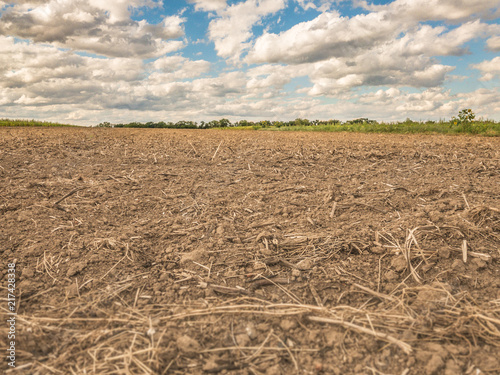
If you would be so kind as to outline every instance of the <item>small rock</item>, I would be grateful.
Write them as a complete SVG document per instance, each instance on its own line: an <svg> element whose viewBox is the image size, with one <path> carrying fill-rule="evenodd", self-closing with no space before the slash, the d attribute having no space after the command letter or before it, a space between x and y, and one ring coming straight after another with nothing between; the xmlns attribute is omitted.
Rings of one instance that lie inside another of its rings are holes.
<svg viewBox="0 0 500 375"><path fill-rule="evenodd" d="M314 371L317 372L322 372L324 368L323 364L320 362L315 362L313 363Z"/></svg>
<svg viewBox="0 0 500 375"><path fill-rule="evenodd" d="M443 215L438 211L432 211L428 213L430 220L435 223L438 222L443 219Z"/></svg>
<svg viewBox="0 0 500 375"><path fill-rule="evenodd" d="M277 364L267 369L265 374L268 375L281 375L281 370L279 364Z"/></svg>
<svg viewBox="0 0 500 375"><path fill-rule="evenodd" d="M478 270L482 270L482 269L486 268L487 264L486 262L479 258L473 258L471 262L472 263L476 265Z"/></svg>
<svg viewBox="0 0 500 375"><path fill-rule="evenodd" d="M285 319L280 322L280 326L284 331L288 331L295 328L297 325L296 321L288 319Z"/></svg>
<svg viewBox="0 0 500 375"><path fill-rule="evenodd" d="M235 340L239 347L247 347L250 342L250 339L247 333L243 333L235 335Z"/></svg>
<svg viewBox="0 0 500 375"><path fill-rule="evenodd" d="M297 277L301 276L301 271L297 269L293 269L291 273L292 276Z"/></svg>
<svg viewBox="0 0 500 375"><path fill-rule="evenodd" d="M271 249L267 248L263 247L265 248L260 249L260 253L265 256L271 256L273 255L273 251Z"/></svg>
<svg viewBox="0 0 500 375"><path fill-rule="evenodd" d="M331 347L340 345L342 342L344 338L344 334L341 332L335 329L329 329L324 332L324 334L327 346Z"/></svg>
<svg viewBox="0 0 500 375"><path fill-rule="evenodd" d="M30 216L31 217L29 212L25 212L23 211L18 214L17 220L20 222L26 221L30 220Z"/></svg>
<svg viewBox="0 0 500 375"><path fill-rule="evenodd" d="M24 296L28 296L34 293L38 287L37 283L31 281L27 279L25 279L18 284L15 286L20 290L23 295Z"/></svg>
<svg viewBox="0 0 500 375"><path fill-rule="evenodd" d="M386 249L380 246L376 246L371 248L370 247L370 251L373 253L378 254L384 254L386 251Z"/></svg>
<svg viewBox="0 0 500 375"><path fill-rule="evenodd" d="M421 290L420 290L416 297L415 301L413 302L413 306L429 307L446 300L447 296L446 292L441 290L437 290L432 288L426 288Z"/></svg>
<svg viewBox="0 0 500 375"><path fill-rule="evenodd" d="M80 272L87 266L87 262L85 261L81 261L83 262L78 262L71 265L67 272L67 277L70 277L75 275Z"/></svg>
<svg viewBox="0 0 500 375"><path fill-rule="evenodd" d="M220 358L217 356L211 356L211 357L207 359L202 368L204 372L216 372L218 371L214 371L219 368L219 365L217 364L217 360Z"/></svg>
<svg viewBox="0 0 500 375"><path fill-rule="evenodd" d="M180 263L182 266L186 264L187 263L194 261L199 263L199 262L203 260L207 254L207 253L204 248L199 248L187 253L183 253L181 256Z"/></svg>
<svg viewBox="0 0 500 375"><path fill-rule="evenodd" d="M256 262L255 262L253 266L253 270L257 271L259 270L266 269L267 267L265 263L258 261Z"/></svg>
<svg viewBox="0 0 500 375"><path fill-rule="evenodd" d="M300 261L295 265L297 269L304 271L311 269L313 265L313 261L310 259L305 259Z"/></svg>
<svg viewBox="0 0 500 375"><path fill-rule="evenodd" d="M315 342L315 341L319 340L319 337L321 333L321 330L310 330L308 333L308 340L311 341Z"/></svg>
<svg viewBox="0 0 500 375"><path fill-rule="evenodd" d="M482 372L491 373L497 372L497 371L500 367L500 361L496 356L485 354L487 353L482 353L474 357L474 363Z"/></svg>
<svg viewBox="0 0 500 375"><path fill-rule="evenodd" d="M385 272L384 277L387 281L393 281L397 280L399 276L396 272L392 270L387 270L389 271Z"/></svg>
<svg viewBox="0 0 500 375"><path fill-rule="evenodd" d="M28 279L33 277L34 275L34 270L31 268L24 268L22 272L22 277Z"/></svg>
<svg viewBox="0 0 500 375"><path fill-rule="evenodd" d="M257 338L258 335L257 334L256 328L254 324L255 323L249 322L245 328L246 332L249 337L249 338L253 340L253 339Z"/></svg>
<svg viewBox="0 0 500 375"><path fill-rule="evenodd" d="M28 257L37 257L43 255L44 251L44 248L41 246L34 246L33 248L26 250L25 255Z"/></svg>
<svg viewBox="0 0 500 375"><path fill-rule="evenodd" d="M77 296L78 296L78 288L76 284L74 283L73 283L66 287L66 291L68 298L73 298Z"/></svg>
<svg viewBox="0 0 500 375"><path fill-rule="evenodd" d="M460 259L455 259L452 264L451 267L454 271L460 272L464 272L465 270L465 266L462 260Z"/></svg>
<svg viewBox="0 0 500 375"><path fill-rule="evenodd" d="M195 340L187 335L185 335L178 337L176 341L177 347L181 352L191 354L197 353L201 348L200 344Z"/></svg>
<svg viewBox="0 0 500 375"><path fill-rule="evenodd" d="M429 361L427 363L425 367L425 373L430 375L437 374L444 366L444 362L442 358L438 355L433 355Z"/></svg>
<svg viewBox="0 0 500 375"><path fill-rule="evenodd" d="M446 368L444 374L445 375L454 375L463 373L461 368L453 359L449 359L446 363Z"/></svg>
<svg viewBox="0 0 500 375"><path fill-rule="evenodd" d="M421 269L423 273L426 273L435 267L436 263L431 261L431 262L427 263L429 264L424 264Z"/></svg>
<svg viewBox="0 0 500 375"><path fill-rule="evenodd" d="M422 350L418 350L416 354L415 353L415 358L420 362L427 362L431 359L432 355L432 353L428 351Z"/></svg>
<svg viewBox="0 0 500 375"><path fill-rule="evenodd" d="M397 272L401 272L405 270L407 266L407 263L405 257L404 258L403 254L392 259L391 263L391 267Z"/></svg>
<svg viewBox="0 0 500 375"><path fill-rule="evenodd" d="M450 257L450 249L448 248L443 247L438 250L438 255L440 258L447 259Z"/></svg>
<svg viewBox="0 0 500 375"><path fill-rule="evenodd" d="M354 371L357 375L357 373L361 373L365 366L366 365L364 365L360 363L359 363L354 367Z"/></svg>

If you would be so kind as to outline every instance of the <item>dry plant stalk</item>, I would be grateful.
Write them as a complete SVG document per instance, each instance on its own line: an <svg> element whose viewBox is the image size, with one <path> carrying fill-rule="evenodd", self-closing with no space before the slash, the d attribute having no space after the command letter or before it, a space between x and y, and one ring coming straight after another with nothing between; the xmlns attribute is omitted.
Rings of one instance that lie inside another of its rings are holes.
<svg viewBox="0 0 500 375"><path fill-rule="evenodd" d="M404 342L384 333L378 332L372 329L368 329L362 326L336 319L314 316L310 316L307 318L311 321L330 324L339 325L347 329L352 329L358 332L374 336L376 338L396 345L407 354L411 354L412 350L411 346Z"/></svg>

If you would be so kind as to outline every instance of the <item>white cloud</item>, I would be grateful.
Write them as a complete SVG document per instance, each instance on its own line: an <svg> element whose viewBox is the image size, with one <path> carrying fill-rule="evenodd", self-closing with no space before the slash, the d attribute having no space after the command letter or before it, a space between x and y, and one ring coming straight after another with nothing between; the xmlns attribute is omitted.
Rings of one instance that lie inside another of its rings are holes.
<svg viewBox="0 0 500 375"><path fill-rule="evenodd" d="M266 33L257 39L254 46L245 60L249 63L275 62L298 63L320 61L332 57L347 57L355 55L361 50L372 47L376 44L396 37L400 27L397 23L385 22L385 13L372 13L365 15L359 15L352 18L342 17L336 12L325 12L311 21L299 23L290 29L279 34Z"/></svg>
<svg viewBox="0 0 500 375"><path fill-rule="evenodd" d="M488 25L477 20L465 23L447 33L445 26L436 27L432 27L428 25L421 25L417 31L413 33L411 31L401 38L408 55L416 56L422 54L429 56L457 56L465 54L468 51L463 47L465 43L479 37L487 35L499 27L496 25Z"/></svg>
<svg viewBox="0 0 500 375"><path fill-rule="evenodd" d="M187 0L191 3L195 3L195 10L200 11L218 11L224 9L226 6L226 0Z"/></svg>
<svg viewBox="0 0 500 375"><path fill-rule="evenodd" d="M5 108L31 108L36 111L45 106L65 105L65 111L70 111L84 103L87 110L103 110L115 108L124 108L132 110L157 111L166 108L178 108L193 109L193 103L200 103L200 109L210 96L221 98L244 90L246 82L242 73L224 74L212 79L195 79L191 82L182 82L182 80L196 78L209 71L210 63L203 60L191 60L180 56L164 57L146 65L142 59L126 58L97 58L77 55L69 51L63 51L49 45L40 45L27 42L16 42L13 37L0 37L0 105L4 106L2 112L9 113Z"/></svg>
<svg viewBox="0 0 500 375"><path fill-rule="evenodd" d="M390 102L394 102L394 100L401 96L401 92L398 88L390 88L386 90L380 89L373 93L362 94L358 99L360 103L375 103L384 104Z"/></svg>
<svg viewBox="0 0 500 375"><path fill-rule="evenodd" d="M500 52L500 35L497 35L492 37L487 40L487 46L490 51L496 52Z"/></svg>
<svg viewBox="0 0 500 375"><path fill-rule="evenodd" d="M419 112L430 113L436 110L444 105L444 103L450 100L450 91L445 91L441 88L433 88L424 91L420 93L415 93L407 94L403 103L397 106L396 110L400 112L411 113Z"/></svg>
<svg viewBox="0 0 500 375"><path fill-rule="evenodd" d="M120 22L129 20L131 14L130 11L132 8L147 7L155 7L162 6L163 0L157 2L150 0L108 0L104 1L100 0L88 0L89 4L94 8L101 9L109 13L109 19L111 23Z"/></svg>
<svg viewBox="0 0 500 375"><path fill-rule="evenodd" d="M437 56L456 56L466 54L465 44L474 39L498 33L498 25L489 25L478 20L470 21L450 30L443 26L436 26L401 23L395 20L386 8L382 10L350 18L341 16L335 12L325 12L311 21L300 23L279 34L267 33L257 39L245 60L248 63L279 63L310 67L308 75L314 86L307 93L314 96L329 95L339 95L353 87L390 85L418 87L435 87L441 85L454 67L440 64L433 58Z"/></svg>
<svg viewBox="0 0 500 375"><path fill-rule="evenodd" d="M58 46L114 57L141 57L146 58L160 56L177 50L185 46L182 40L176 40L184 35L183 24L185 19L178 16L168 16L161 23L153 25L143 21L138 22L130 20L130 9L144 6L153 7L161 4L148 0L134 0L130 1L120 0L105 1L95 0L50 0L43 2L16 2L2 13L0 20L0 35L7 35L32 40L38 43L52 43Z"/></svg>
<svg viewBox="0 0 500 375"><path fill-rule="evenodd" d="M500 113L500 91L498 88L490 89L481 88L472 92L466 93L461 93L457 94L458 100L456 109L473 108L477 117L492 118L498 117L498 113Z"/></svg>
<svg viewBox="0 0 500 375"><path fill-rule="evenodd" d="M430 56L441 55L459 55L464 53L463 44L477 37L489 35L498 31L499 25L488 25L477 20L466 23L448 32L444 26L434 27L427 25L420 26L404 24L388 17L388 13L384 11L365 15L359 15L352 18L342 17L337 12L327 12L323 13L311 21L300 23L290 29L279 34L267 33L258 38L246 58L247 63L281 62L293 64L325 60L334 57L354 57L371 49L382 48L386 45L398 41L401 47L405 49L406 54L416 56L423 54Z"/></svg>
<svg viewBox="0 0 500 375"><path fill-rule="evenodd" d="M491 60L480 62L482 63L472 65L472 68L477 69L481 71L482 76L479 80L486 81L490 81L496 77L500 77L500 55Z"/></svg>
<svg viewBox="0 0 500 375"><path fill-rule="evenodd" d="M301 7L305 10L312 9L317 9L316 4L315 6L314 1L306 0L296 0Z"/></svg>
<svg viewBox="0 0 500 375"><path fill-rule="evenodd" d="M385 5L368 5L366 1L360 1L359 3L363 4L366 9L373 11L387 11L393 18L401 19L407 21L435 21L439 20L454 21L465 21L474 16L498 16L499 5L498 0L396 0Z"/></svg>
<svg viewBox="0 0 500 375"><path fill-rule="evenodd" d="M477 118L494 118L500 109L500 89L486 89L482 88L471 92L465 93L454 94L449 90L442 88L432 88L416 93L393 88L388 89L353 97L354 101L352 107L372 118L376 119L387 120L388 116L392 116L396 120L400 120L408 117L418 120L450 118L457 115L459 111L465 108L472 108L476 114ZM349 108L352 104L342 103L343 107Z"/></svg>
<svg viewBox="0 0 500 375"><path fill-rule="evenodd" d="M153 71L149 78L149 82L159 84L169 82L173 82L198 77L210 71L211 63L205 60L192 60L179 56L170 56L158 59L151 64Z"/></svg>
<svg viewBox="0 0 500 375"><path fill-rule="evenodd" d="M229 6L217 12L218 17L210 22L208 33L209 37L215 44L215 48L219 56L230 59L234 62L238 60L241 54L249 45L247 42L253 35L251 31L252 26L260 22L263 17L267 15L273 14L284 8L286 4L285 0L248 0Z"/></svg>

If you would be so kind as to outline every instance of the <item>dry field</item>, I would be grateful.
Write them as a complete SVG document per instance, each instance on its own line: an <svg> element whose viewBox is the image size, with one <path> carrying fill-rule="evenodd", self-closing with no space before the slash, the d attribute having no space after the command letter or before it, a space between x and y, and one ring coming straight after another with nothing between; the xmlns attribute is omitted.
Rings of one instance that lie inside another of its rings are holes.
<svg viewBox="0 0 500 375"><path fill-rule="evenodd" d="M309 133L106 129L4 128L0 130L0 240L2 292L2 313L6 312L7 263L16 260L18 309L16 333L17 369L6 374L440 374L500 374L500 138ZM7 348L7 324L0 327L1 348ZM4 358L0 372L8 369Z"/></svg>

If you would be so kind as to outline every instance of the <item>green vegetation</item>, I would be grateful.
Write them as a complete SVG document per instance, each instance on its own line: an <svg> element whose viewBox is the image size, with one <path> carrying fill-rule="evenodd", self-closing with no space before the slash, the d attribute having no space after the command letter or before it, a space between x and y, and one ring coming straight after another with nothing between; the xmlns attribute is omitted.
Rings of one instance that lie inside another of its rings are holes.
<svg viewBox="0 0 500 375"><path fill-rule="evenodd" d="M189 129L216 129L249 130L292 131L352 132L370 133L429 134L477 134L487 136L500 136L500 122L489 120L475 120L475 115L472 109L464 109L450 120L418 122L408 119L402 122L382 123L366 118L360 118L344 122L337 120L312 120L298 118L291 121L272 121L266 120L253 122L244 120L233 123L229 120L224 118L207 122L203 121L199 123L193 121L163 122L133 122L125 124L113 124L109 122L103 122L96 126L102 128L166 128ZM48 127L63 126L75 126L70 125L30 120L18 120L0 119L0 126L44 126Z"/></svg>
<svg viewBox="0 0 500 375"><path fill-rule="evenodd" d="M366 118L360 118L344 122L337 120L312 120L298 118L291 121L270 121L266 120L253 122L245 120L233 123L227 119L215 120L199 123L190 121L168 122L154 122L142 123L134 122L127 124L111 124L107 122L99 124L98 127L139 128L175 128L208 129L255 130L286 131L308 131L341 132L384 133L415 134L419 133L428 134L478 134L488 136L500 136L500 122L488 120L475 121L475 115L471 109L465 109L460 111L457 117L453 117L450 121L434 121L418 122L408 119L402 122L382 123Z"/></svg>
<svg viewBox="0 0 500 375"><path fill-rule="evenodd" d="M32 120L22 120L4 119L0 119L0 127L4 126L11 127L72 127L76 125L55 123L42 121Z"/></svg>
<svg viewBox="0 0 500 375"><path fill-rule="evenodd" d="M327 124L315 126L296 126L273 128L268 130L291 131L315 131L338 132L384 133L415 134L419 133L428 134L478 134L488 136L500 136L500 123L493 121L478 121L467 123L456 123L452 121L444 121L436 122L432 121L422 122L407 121L402 122L390 123L354 123L350 122L334 124Z"/></svg>
<svg viewBox="0 0 500 375"><path fill-rule="evenodd" d="M108 122L101 123L96 127L105 127L126 128L168 128L191 129L195 129L199 128L198 123L191 121L180 121L176 123L170 122L166 123L162 121L160 122L149 122L145 123L133 122L126 124L111 124Z"/></svg>

